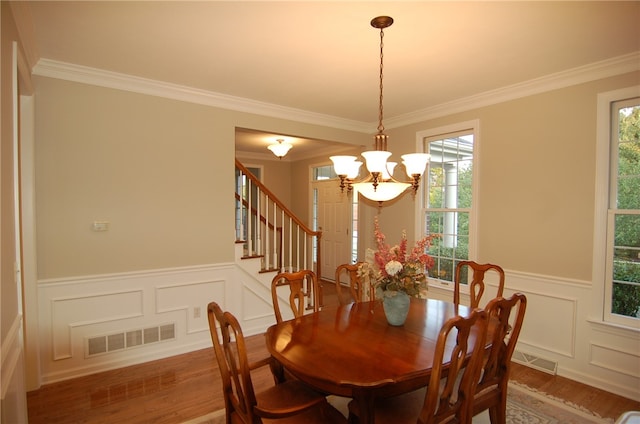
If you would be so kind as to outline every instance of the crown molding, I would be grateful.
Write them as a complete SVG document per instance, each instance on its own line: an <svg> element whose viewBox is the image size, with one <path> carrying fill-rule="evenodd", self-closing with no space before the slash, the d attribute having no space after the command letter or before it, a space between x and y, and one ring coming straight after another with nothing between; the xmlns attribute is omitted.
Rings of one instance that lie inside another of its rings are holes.
<svg viewBox="0 0 640 424"><path fill-rule="evenodd" d="M34 75L59 79L155 96L242 112L255 114L345 130L371 134L372 128L370 124L361 122L258 101L155 80L68 63L43 58L39 60L33 70Z"/></svg>
<svg viewBox="0 0 640 424"><path fill-rule="evenodd" d="M21 46L24 52L25 58L30 70L37 62L39 56L33 23L29 2L17 1L10 1L9 4L11 11L19 36Z"/></svg>
<svg viewBox="0 0 640 424"><path fill-rule="evenodd" d="M622 74L640 70L640 50L636 52L545 76L520 83L489 91L465 98L423 109L403 115L387 119L385 127L390 128L395 128L417 123L436 118L496 104L575 85Z"/></svg>
<svg viewBox="0 0 640 424"><path fill-rule="evenodd" d="M208 91L79 65L41 58L33 69L33 74L37 75L144 94L265 116L369 134L373 133L377 122L366 123L248 99ZM390 129L413 124L436 118L546 92L604 78L640 70L640 50L632 53L538 78L423 109L396 117L386 118L386 128Z"/></svg>

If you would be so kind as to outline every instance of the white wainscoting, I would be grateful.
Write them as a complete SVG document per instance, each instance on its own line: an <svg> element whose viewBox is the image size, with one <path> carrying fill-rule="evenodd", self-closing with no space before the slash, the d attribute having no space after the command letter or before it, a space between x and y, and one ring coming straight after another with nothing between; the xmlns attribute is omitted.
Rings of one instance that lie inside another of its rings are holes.
<svg viewBox="0 0 640 424"><path fill-rule="evenodd" d="M211 347L207 316L207 303L215 301L238 317L247 335L263 332L274 320L269 288L249 276L234 264L218 264L214 265L86 277L38 281L38 295L41 380L44 384ZM100 336L166 325L175 323L175 337L168 340L111 351L97 355L88 355L88 340Z"/></svg>
<svg viewBox="0 0 640 424"><path fill-rule="evenodd" d="M215 301L238 318L246 335L260 334L274 322L269 283L272 275L257 274L244 264L226 264L59 280L40 281L38 285L42 382L47 383L211 347L206 312L208 302ZM592 292L590 282L506 271L506 297L515 292L523 292L528 298L527 310L517 349L522 352L557 363L557 374L640 401L640 334L632 330L595 323L589 317ZM175 339L89 357L85 353L87 338L168 323L176 323ZM429 297L451 300L453 296L451 288L434 283L430 287ZM468 297L462 296L462 302L468 301Z"/></svg>
<svg viewBox="0 0 640 424"><path fill-rule="evenodd" d="M524 293L527 297L527 309L523 326L518 343L517 350L558 364L557 371L559 375L633 399L640 401L640 335L637 331L593 322L589 316L593 293L591 282L509 271L505 269L505 297L517 292ZM453 298L452 287L433 282L430 286L430 297L448 300ZM488 274L488 285L495 287L497 282ZM461 301L468 304L468 295L463 295Z"/></svg>
<svg viewBox="0 0 640 424"><path fill-rule="evenodd" d="M24 363L22 329L23 320L21 315L16 315L8 332L0 345L0 357L2 362L0 365L0 421L10 423L27 423L27 403L25 394L27 389L24 386Z"/></svg>

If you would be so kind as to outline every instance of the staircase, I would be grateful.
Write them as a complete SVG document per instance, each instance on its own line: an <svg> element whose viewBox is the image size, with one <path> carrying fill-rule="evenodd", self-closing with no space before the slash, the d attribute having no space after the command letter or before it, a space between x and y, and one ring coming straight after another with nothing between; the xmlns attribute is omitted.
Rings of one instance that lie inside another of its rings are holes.
<svg viewBox="0 0 640 424"><path fill-rule="evenodd" d="M236 252L236 261L244 270L269 286L272 278L279 272L292 272L303 269L312 269L320 281L321 242L321 231L315 231L311 229L295 215L245 167L236 159L235 164L236 172L235 202Z"/></svg>

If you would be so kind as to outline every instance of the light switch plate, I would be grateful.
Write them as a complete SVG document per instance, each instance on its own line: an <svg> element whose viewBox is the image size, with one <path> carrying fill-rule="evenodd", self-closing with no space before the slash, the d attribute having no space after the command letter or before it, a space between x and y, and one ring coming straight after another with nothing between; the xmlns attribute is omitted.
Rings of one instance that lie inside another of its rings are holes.
<svg viewBox="0 0 640 424"><path fill-rule="evenodd" d="M98 232L108 231L109 227L109 222L107 221L94 221L92 225L92 229L93 231Z"/></svg>

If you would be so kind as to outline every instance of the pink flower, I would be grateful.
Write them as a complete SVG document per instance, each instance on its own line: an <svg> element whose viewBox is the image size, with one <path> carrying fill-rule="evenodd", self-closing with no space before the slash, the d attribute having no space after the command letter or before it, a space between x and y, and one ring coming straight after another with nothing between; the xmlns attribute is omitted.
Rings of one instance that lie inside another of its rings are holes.
<svg viewBox="0 0 640 424"><path fill-rule="evenodd" d="M426 277L425 272L435 264L435 260L427 252L432 240L437 236L430 235L419 239L407 255L407 240L406 231L403 230L399 244L391 246L385 242L386 236L381 232L377 215L374 221L374 234L377 246L377 251L367 251L372 254L367 256L367 267L362 266L362 272L369 275L377 288L384 293L394 293L398 291L403 291L412 296L423 296L427 289Z"/></svg>

